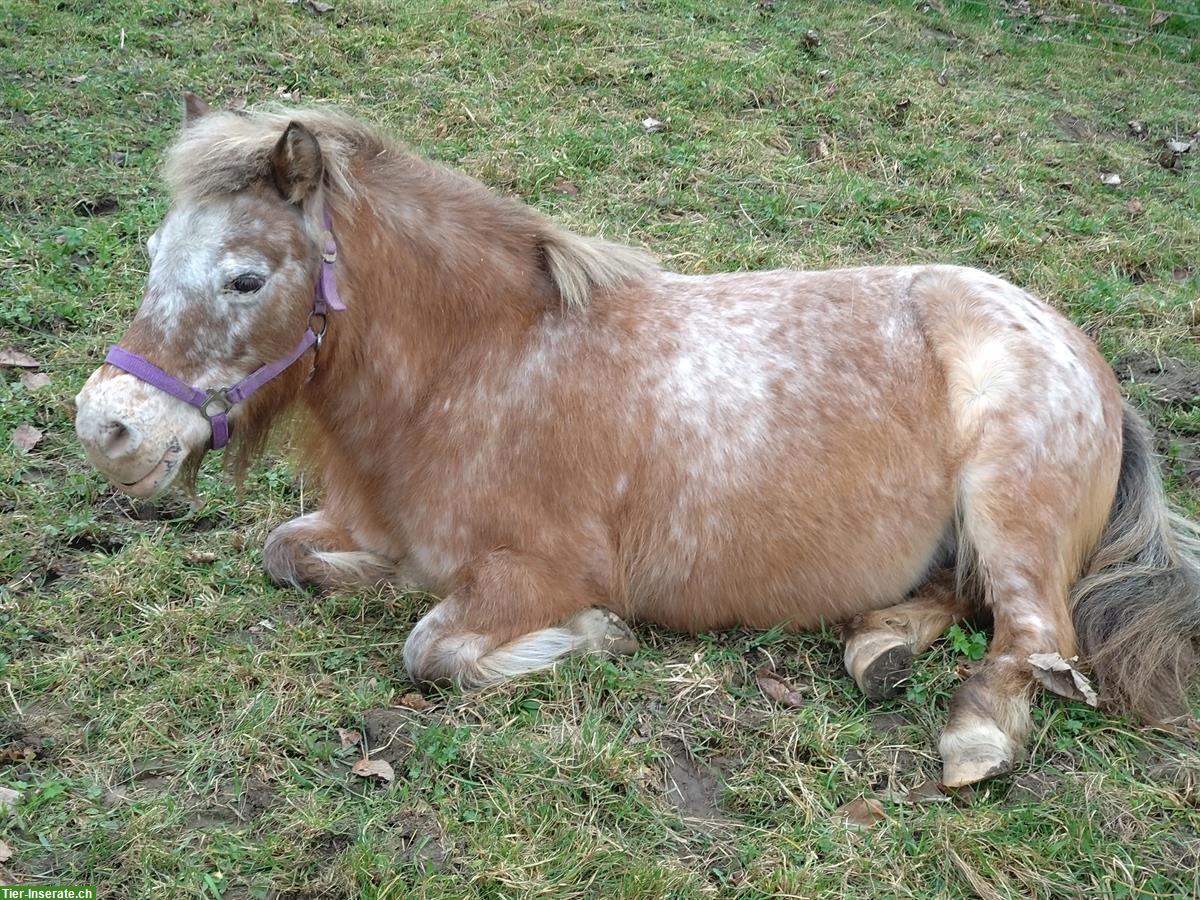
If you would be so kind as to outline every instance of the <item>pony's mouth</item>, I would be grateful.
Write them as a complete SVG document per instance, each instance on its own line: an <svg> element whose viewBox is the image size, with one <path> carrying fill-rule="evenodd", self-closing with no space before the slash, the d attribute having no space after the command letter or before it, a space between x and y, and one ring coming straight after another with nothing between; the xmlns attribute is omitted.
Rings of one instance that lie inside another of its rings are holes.
<svg viewBox="0 0 1200 900"><path fill-rule="evenodd" d="M132 482L116 482L124 492L137 497L149 497L170 483L176 473L183 456L183 450L178 438L172 438L160 460L143 476Z"/></svg>

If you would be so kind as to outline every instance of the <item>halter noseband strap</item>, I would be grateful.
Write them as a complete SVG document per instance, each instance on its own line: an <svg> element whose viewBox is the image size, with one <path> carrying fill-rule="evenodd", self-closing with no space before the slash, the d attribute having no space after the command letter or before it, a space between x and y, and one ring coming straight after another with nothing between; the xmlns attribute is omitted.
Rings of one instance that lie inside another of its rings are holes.
<svg viewBox="0 0 1200 900"><path fill-rule="evenodd" d="M335 267L337 252L330 215L326 207L323 214L324 229L321 266L315 283L313 306L305 332L295 349L285 356L262 366L229 388L205 389L186 384L140 356L115 345L109 348L105 361L199 410L209 420L212 434L211 449L220 449L228 443L230 431L229 411L286 370L311 348L319 349L326 330L328 312L346 310L336 286Z"/></svg>

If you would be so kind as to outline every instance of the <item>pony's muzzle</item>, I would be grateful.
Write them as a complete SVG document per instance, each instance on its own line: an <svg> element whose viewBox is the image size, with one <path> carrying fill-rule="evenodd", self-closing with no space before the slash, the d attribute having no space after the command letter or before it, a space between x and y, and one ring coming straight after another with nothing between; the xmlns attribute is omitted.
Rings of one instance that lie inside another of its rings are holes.
<svg viewBox="0 0 1200 900"><path fill-rule="evenodd" d="M179 402L123 373L113 375L111 367L101 367L91 377L77 396L76 434L89 460L120 491L139 497L148 497L164 489L175 477L188 450L205 425L203 418Z"/></svg>

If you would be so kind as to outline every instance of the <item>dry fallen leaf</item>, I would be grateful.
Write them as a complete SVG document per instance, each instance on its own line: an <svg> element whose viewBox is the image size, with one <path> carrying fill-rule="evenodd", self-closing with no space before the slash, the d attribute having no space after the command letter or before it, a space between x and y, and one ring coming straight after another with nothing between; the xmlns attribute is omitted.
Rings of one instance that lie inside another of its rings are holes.
<svg viewBox="0 0 1200 900"><path fill-rule="evenodd" d="M26 423L19 426L13 431L11 440L14 446L19 449L28 452L35 448L40 442L44 433L30 424Z"/></svg>
<svg viewBox="0 0 1200 900"><path fill-rule="evenodd" d="M973 785L968 784L955 788L951 788L944 785L942 787L949 791L951 796L962 802L968 803L973 803L976 798L976 791Z"/></svg>
<svg viewBox="0 0 1200 900"><path fill-rule="evenodd" d="M802 706L804 702L802 696L783 678L769 669L761 668L754 674L759 687L765 695L783 706L794 708Z"/></svg>
<svg viewBox="0 0 1200 900"><path fill-rule="evenodd" d="M837 809L832 816L834 821L838 821L855 828L868 828L887 818L883 805L880 801L872 798L860 797L845 804Z"/></svg>
<svg viewBox="0 0 1200 900"><path fill-rule="evenodd" d="M403 694L398 700L396 705L418 711L426 710L431 704L425 697L418 693L414 692Z"/></svg>
<svg viewBox="0 0 1200 900"><path fill-rule="evenodd" d="M831 154L827 143L823 138L819 138L809 142L807 146L809 159L814 162L828 158Z"/></svg>
<svg viewBox="0 0 1200 900"><path fill-rule="evenodd" d="M1165 169L1178 171L1183 168L1183 164L1182 155L1174 152L1169 149L1164 148L1157 158L1159 165Z"/></svg>
<svg viewBox="0 0 1200 900"><path fill-rule="evenodd" d="M22 796L20 792L12 789L0 786L0 812L8 811L14 808Z"/></svg>
<svg viewBox="0 0 1200 900"><path fill-rule="evenodd" d="M210 564L216 562L219 556L216 553L209 551L194 550L187 553L184 558L187 563L194 564Z"/></svg>
<svg viewBox="0 0 1200 900"><path fill-rule="evenodd" d="M38 372L23 372L20 377L20 381L25 388L30 391L35 391L50 385L51 381L50 377L44 373Z"/></svg>
<svg viewBox="0 0 1200 900"><path fill-rule="evenodd" d="M1121 178L1119 174L1115 173L1101 173L1099 177L1100 182L1106 185L1113 186L1117 186L1121 184Z"/></svg>
<svg viewBox="0 0 1200 900"><path fill-rule="evenodd" d="M815 48L821 45L821 38L818 32L810 29L805 32L801 38L801 43L808 48Z"/></svg>
<svg viewBox="0 0 1200 900"><path fill-rule="evenodd" d="M326 3L319 0L307 0L305 6L311 11L317 14L325 14L333 11L334 7L332 4Z"/></svg>
<svg viewBox="0 0 1200 900"><path fill-rule="evenodd" d="M337 730L342 747L347 748L361 743L362 737L360 731L339 728Z"/></svg>
<svg viewBox="0 0 1200 900"><path fill-rule="evenodd" d="M1165 23L1173 16L1173 12L1160 10L1155 12L1152 16L1149 22L1149 27L1154 28Z"/></svg>
<svg viewBox="0 0 1200 900"><path fill-rule="evenodd" d="M1125 205L1126 210L1133 215L1140 215L1144 210L1144 204L1136 198L1131 198Z"/></svg>
<svg viewBox="0 0 1200 900"><path fill-rule="evenodd" d="M579 188L573 181L560 177L553 182L552 189L556 192L564 195L573 196L577 196L580 192Z"/></svg>
<svg viewBox="0 0 1200 900"><path fill-rule="evenodd" d="M644 130L649 133L654 133L662 131L666 128L665 124L659 120L653 117L647 117L641 123Z"/></svg>
<svg viewBox="0 0 1200 900"><path fill-rule="evenodd" d="M1167 140L1165 144L1166 149L1175 154L1183 154L1189 152L1192 147L1192 141L1174 140Z"/></svg>
<svg viewBox="0 0 1200 900"><path fill-rule="evenodd" d="M351 769L352 773L364 777L376 777L386 783L391 783L394 779L394 771L391 765L382 759L373 760L365 758L358 761Z"/></svg>
<svg viewBox="0 0 1200 900"><path fill-rule="evenodd" d="M5 862L12 858L13 852L11 848L2 840L0 840L0 862Z"/></svg>
<svg viewBox="0 0 1200 900"><path fill-rule="evenodd" d="M950 800L944 793L939 783L933 780L927 780L910 789L897 798L900 802L915 803L942 802Z"/></svg>
<svg viewBox="0 0 1200 900"><path fill-rule="evenodd" d="M1052 692L1069 699L1082 701L1093 707L1098 706L1098 697L1087 678L1075 667L1078 657L1064 659L1059 653L1041 653L1030 655L1027 660L1031 666L1033 677L1045 688Z"/></svg>
<svg viewBox="0 0 1200 900"><path fill-rule="evenodd" d="M0 367L38 368L41 364L29 354L19 350L9 349L0 349Z"/></svg>

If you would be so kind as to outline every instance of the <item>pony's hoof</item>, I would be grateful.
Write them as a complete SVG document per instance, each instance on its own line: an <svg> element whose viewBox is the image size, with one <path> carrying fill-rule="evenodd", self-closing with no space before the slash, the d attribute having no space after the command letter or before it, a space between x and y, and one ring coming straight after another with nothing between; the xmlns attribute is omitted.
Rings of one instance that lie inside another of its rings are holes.
<svg viewBox="0 0 1200 900"><path fill-rule="evenodd" d="M602 649L609 654L615 656L627 656L635 654L639 648L639 642L631 629L620 617L609 611L604 610L607 620L607 629L604 636Z"/></svg>
<svg viewBox="0 0 1200 900"><path fill-rule="evenodd" d="M947 787L958 788L1012 772L1014 761L1013 741L992 723L976 721L967 725L945 730L938 745L943 762L942 784Z"/></svg>
<svg viewBox="0 0 1200 900"><path fill-rule="evenodd" d="M586 652L600 652L615 656L625 656L634 654L638 650L639 644L632 631L620 617L608 610L600 608L591 608L578 612L567 626L582 639L580 649Z"/></svg>
<svg viewBox="0 0 1200 900"><path fill-rule="evenodd" d="M894 697L911 672L914 655L906 644L899 642L891 635L872 635L868 633L853 637L847 642L845 657L846 668L866 697L871 700L880 700Z"/></svg>

